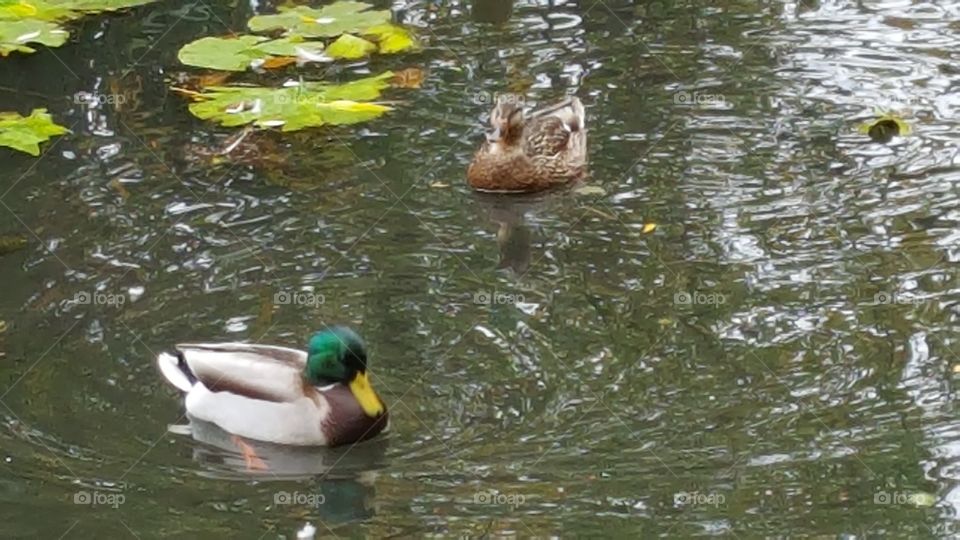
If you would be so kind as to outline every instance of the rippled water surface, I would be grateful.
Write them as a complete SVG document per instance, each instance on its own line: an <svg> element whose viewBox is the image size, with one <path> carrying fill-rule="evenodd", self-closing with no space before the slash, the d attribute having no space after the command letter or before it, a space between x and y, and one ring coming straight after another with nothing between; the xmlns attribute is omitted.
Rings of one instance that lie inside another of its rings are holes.
<svg viewBox="0 0 960 540"><path fill-rule="evenodd" d="M364 125L287 134L254 133L247 153L228 160L208 158L234 133L191 118L182 99L169 91L179 46L200 36L241 30L250 15L275 6L169 1L118 15L85 19L63 49L0 59L0 110L45 106L74 133L46 146L40 161L0 149L0 234L25 235L28 248L0 257L0 403L0 529L4 538L173 537L289 538L308 520L330 537L692 537L938 538L960 534L960 437L954 387L960 374L958 262L960 258L960 2L711 2L381 3L418 30L426 46L418 53L332 68L328 79L414 66L427 70L421 90L391 90L395 112ZM154 371L153 356L179 340L244 340L298 346L313 331L332 321L356 326L369 343L375 383L392 412L391 435L348 451L308 452L266 446L259 450L273 470L250 476L228 435L211 430L198 441L166 430L181 420L182 402ZM465 186L464 170L482 134L491 95L507 90L523 92L532 106L576 93L587 107L592 178L578 191L525 199L479 198ZM897 111L914 132L881 144L857 133L857 126L882 111ZM75 104L77 91L127 96L121 106ZM325 66L300 71L319 78Z"/></svg>

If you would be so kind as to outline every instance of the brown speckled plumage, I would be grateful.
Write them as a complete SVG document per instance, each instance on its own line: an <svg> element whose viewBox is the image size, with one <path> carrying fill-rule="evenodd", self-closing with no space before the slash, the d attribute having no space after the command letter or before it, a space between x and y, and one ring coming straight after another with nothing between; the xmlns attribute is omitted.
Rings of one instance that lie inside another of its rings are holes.
<svg viewBox="0 0 960 540"><path fill-rule="evenodd" d="M534 113L526 120L515 99L498 102L491 114L493 132L475 155L467 171L468 182L474 189L488 191L533 192L553 188L583 177L587 168L586 130L583 107L578 98L573 97Z"/></svg>

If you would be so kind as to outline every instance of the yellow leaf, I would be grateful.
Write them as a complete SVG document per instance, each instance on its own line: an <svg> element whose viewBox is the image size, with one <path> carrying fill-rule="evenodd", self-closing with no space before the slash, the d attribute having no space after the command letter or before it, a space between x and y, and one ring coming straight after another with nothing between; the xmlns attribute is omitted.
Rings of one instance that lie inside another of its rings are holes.
<svg viewBox="0 0 960 540"><path fill-rule="evenodd" d="M377 46L369 41L349 34L343 34L326 49L326 54L331 57L351 60L365 57L377 50Z"/></svg>
<svg viewBox="0 0 960 540"><path fill-rule="evenodd" d="M14 15L25 18L38 14L38 11L36 7L26 2L22 1L17 4L8 8L9 12Z"/></svg>
<svg viewBox="0 0 960 540"><path fill-rule="evenodd" d="M380 24L365 30L365 34L375 36L379 44L379 52L386 54L402 52L415 47L416 42L412 34L404 28L393 24Z"/></svg>
<svg viewBox="0 0 960 540"><path fill-rule="evenodd" d="M654 231L657 227L656 223L647 223L643 225L642 232L645 233L650 233Z"/></svg>
<svg viewBox="0 0 960 540"><path fill-rule="evenodd" d="M381 105L376 103L360 102L345 100L337 100L329 103L330 106L340 110L351 112L358 112L381 113L391 110L389 106Z"/></svg>

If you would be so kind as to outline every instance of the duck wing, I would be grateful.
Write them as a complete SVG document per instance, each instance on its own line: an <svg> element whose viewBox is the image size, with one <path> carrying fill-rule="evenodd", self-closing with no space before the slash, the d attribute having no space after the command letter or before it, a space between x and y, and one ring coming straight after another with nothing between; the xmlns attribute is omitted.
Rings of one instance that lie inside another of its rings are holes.
<svg viewBox="0 0 960 540"><path fill-rule="evenodd" d="M226 392L254 399L278 402L290 402L304 397L305 385L302 374L306 365L307 355L302 351L283 347L241 343L219 343L215 344L180 344L176 346L178 367L189 380L201 384L212 392Z"/></svg>
<svg viewBox="0 0 960 540"><path fill-rule="evenodd" d="M532 113L525 130L525 149L528 155L554 156L566 151L578 151L585 128L585 114L582 104L578 98L570 97L556 104Z"/></svg>

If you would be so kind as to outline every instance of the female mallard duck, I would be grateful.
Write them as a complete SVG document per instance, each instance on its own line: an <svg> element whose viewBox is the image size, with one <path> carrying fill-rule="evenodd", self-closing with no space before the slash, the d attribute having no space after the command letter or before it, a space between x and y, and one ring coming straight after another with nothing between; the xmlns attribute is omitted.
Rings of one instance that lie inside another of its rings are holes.
<svg viewBox="0 0 960 540"><path fill-rule="evenodd" d="M493 129L469 166L467 173L468 182L474 189L486 191L515 192L535 192L559 186L580 178L586 173L587 153L584 109L578 97L570 97L556 104L530 114L530 118L525 119L522 108L514 96L498 100L491 114L490 122Z"/></svg>
<svg viewBox="0 0 960 540"><path fill-rule="evenodd" d="M360 337L352 330L342 327L332 327L315 335L310 339L307 352L282 347L239 343L176 345L176 354L161 353L157 359L161 372L170 383L186 393L185 406L190 417L211 423L237 436L280 444L304 446L333 446L357 442L371 438L384 430L388 423L388 415L384 403L372 388L368 379L365 347Z"/></svg>

